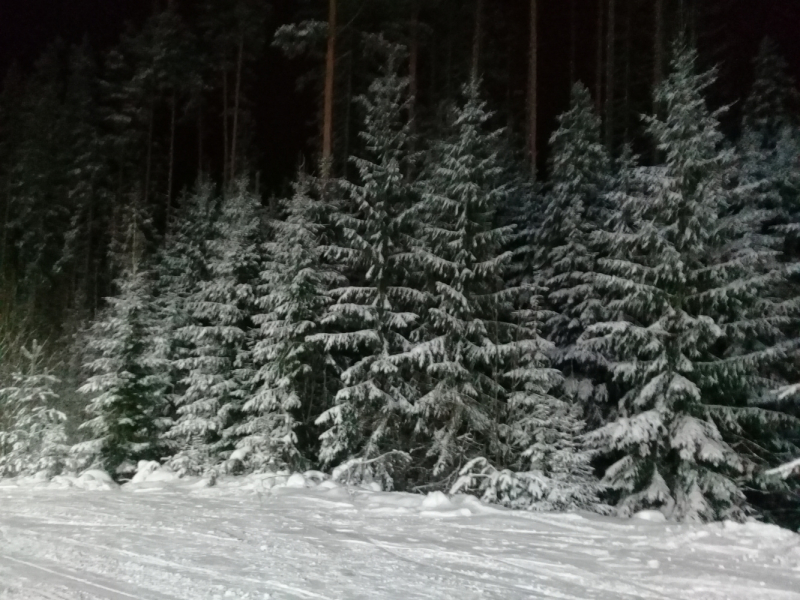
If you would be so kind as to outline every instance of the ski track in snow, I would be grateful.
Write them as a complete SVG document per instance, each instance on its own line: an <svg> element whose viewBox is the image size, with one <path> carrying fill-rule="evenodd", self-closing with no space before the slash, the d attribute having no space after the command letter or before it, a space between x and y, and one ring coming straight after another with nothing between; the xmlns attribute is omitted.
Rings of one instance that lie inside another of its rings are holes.
<svg viewBox="0 0 800 600"><path fill-rule="evenodd" d="M800 535L761 524L680 525L597 517L593 515L516 513L482 506L472 499L457 496L448 507L422 507L423 497L334 487L305 489L278 488L258 492L233 485L207 489L167 484L114 491L82 491L0 486L0 600L225 600L295 599L300 600L448 599L675 600L800 600Z"/></svg>

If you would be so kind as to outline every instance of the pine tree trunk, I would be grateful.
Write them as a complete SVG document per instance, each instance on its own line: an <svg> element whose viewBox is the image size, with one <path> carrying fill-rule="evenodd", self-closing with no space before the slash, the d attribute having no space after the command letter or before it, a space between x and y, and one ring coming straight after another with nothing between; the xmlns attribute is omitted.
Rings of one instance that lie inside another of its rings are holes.
<svg viewBox="0 0 800 600"><path fill-rule="evenodd" d="M198 104L197 123L197 152L198 178L201 177L203 170L203 156L204 152L203 145L204 137L203 118L202 111Z"/></svg>
<svg viewBox="0 0 800 600"><path fill-rule="evenodd" d="M333 153L333 124L335 69L336 61L337 23L337 0L329 0L328 37L326 59L326 67L324 93L323 126L322 155L322 176L325 180L331 176Z"/></svg>
<svg viewBox="0 0 800 600"><path fill-rule="evenodd" d="M417 118L416 112L418 100L419 82L418 70L419 64L419 0L414 0L412 7L409 62L409 83L410 103L409 114L412 131L415 132L417 127Z"/></svg>
<svg viewBox="0 0 800 600"><path fill-rule="evenodd" d="M171 99L170 132L170 140L168 182L166 210L166 218L165 231L168 236L169 230L172 196L174 181L175 147L176 127L176 95L174 90Z"/></svg>
<svg viewBox="0 0 800 600"><path fill-rule="evenodd" d="M11 198L11 183L9 178L6 182L6 199L4 209L2 228L2 240L0 248L0 277L5 283L6 274L8 270L7 259L8 226L10 214Z"/></svg>
<svg viewBox="0 0 800 600"><path fill-rule="evenodd" d="M84 266L85 270L84 293L86 294L85 301L87 305L90 300L91 289L91 270L93 247L94 209L94 194L90 194L86 222L86 238L85 261ZM92 186L94 189L94 181Z"/></svg>
<svg viewBox="0 0 800 600"><path fill-rule="evenodd" d="M626 10L625 55L624 90L624 99L623 103L624 107L624 139L625 143L630 143L631 100L631 77L632 59L631 55L632 49L632 24L633 0L627 0Z"/></svg>
<svg viewBox="0 0 800 600"><path fill-rule="evenodd" d="M356 52L350 51L348 59L347 84L344 123L344 140L342 152L342 163L343 175L347 176L347 171L349 163L352 125L351 126L353 100L352 99L355 68Z"/></svg>
<svg viewBox="0 0 800 600"><path fill-rule="evenodd" d="M480 75L480 70L483 30L483 0L475 0L475 16L472 51L471 78L471 82L477 82Z"/></svg>
<svg viewBox="0 0 800 600"><path fill-rule="evenodd" d="M606 61L606 78L605 121L606 145L609 151L613 151L614 137L614 105L615 97L614 93L615 73L616 13L616 0L608 0L608 21L607 38Z"/></svg>
<svg viewBox="0 0 800 600"><path fill-rule="evenodd" d="M240 35L237 60L237 66L234 101L233 129L232 133L231 156L230 177L232 181L236 177L237 167L238 134L239 130L239 117L241 97L241 89L244 52L244 35Z"/></svg>
<svg viewBox="0 0 800 600"><path fill-rule="evenodd" d="M222 118L223 122L223 144L224 148L223 185L223 189L226 189L229 181L229 148L228 111L228 74L227 69L224 69L222 73L223 81L223 114Z"/></svg>
<svg viewBox="0 0 800 600"><path fill-rule="evenodd" d="M576 0L570 0L570 61L569 65L570 75L570 84L571 86L577 81L577 25Z"/></svg>
<svg viewBox="0 0 800 600"><path fill-rule="evenodd" d="M528 83L529 87L528 96L528 149L532 176L536 178L538 156L537 152L538 120L538 0L530 0L530 39Z"/></svg>
<svg viewBox="0 0 800 600"><path fill-rule="evenodd" d="M599 0L598 3L596 41L597 42L596 55L595 82L595 95L596 109L599 115L602 113L603 101L602 97L603 81L603 70L604 64L603 57L604 35L604 0Z"/></svg>
<svg viewBox="0 0 800 600"><path fill-rule="evenodd" d="M154 126L155 114L154 101L151 99L149 111L149 122L147 142L146 163L144 190L144 205L148 207L149 199L149 193L152 175L152 153L154 133Z"/></svg>
<svg viewBox="0 0 800 600"><path fill-rule="evenodd" d="M653 83L653 88L657 87L662 83L663 77L663 65L664 55L663 40L664 34L663 11L663 0L655 0L654 9L655 24L654 45L654 60Z"/></svg>

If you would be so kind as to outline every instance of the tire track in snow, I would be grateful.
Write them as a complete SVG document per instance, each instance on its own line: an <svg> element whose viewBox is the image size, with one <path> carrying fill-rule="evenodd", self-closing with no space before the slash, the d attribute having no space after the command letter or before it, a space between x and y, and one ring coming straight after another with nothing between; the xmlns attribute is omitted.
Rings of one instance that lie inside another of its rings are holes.
<svg viewBox="0 0 800 600"><path fill-rule="evenodd" d="M97 597L106 600L141 600L145 597L149 600L178 600L172 597L148 589L145 595L141 592L132 593L84 578L65 568L56 566L45 566L5 555L0 553L0 561L4 560L15 564L21 568L21 573L30 575L37 574L32 579L41 581L44 573L44 578L54 583L62 584L67 583L81 585L76 591L93 593Z"/></svg>

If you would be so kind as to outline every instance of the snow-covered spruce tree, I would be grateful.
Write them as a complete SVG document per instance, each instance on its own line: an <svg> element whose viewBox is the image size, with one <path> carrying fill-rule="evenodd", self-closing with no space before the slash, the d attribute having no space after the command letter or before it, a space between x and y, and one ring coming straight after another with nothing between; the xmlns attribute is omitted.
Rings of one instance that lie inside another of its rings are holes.
<svg viewBox="0 0 800 600"><path fill-rule="evenodd" d="M140 460L159 460L167 453L160 437L169 426L167 392L169 384L169 366L167 358L167 344L154 310L151 280L148 272L139 269L127 272L118 282L119 294L108 299L108 306L91 326L86 338L88 362L84 366L91 375L78 390L90 398L86 410L89 418L80 427L89 439L73 446L72 451L81 467L96 466L114 474L126 463L135 463Z"/></svg>
<svg viewBox="0 0 800 600"><path fill-rule="evenodd" d="M610 182L610 161L601 137L601 120L594 112L592 99L588 90L582 83L573 85L570 109L559 117L559 126L550 139L552 151L550 189L545 199L544 214L537 237L536 276L538 284L547 290L545 307L554 312L545 325L548 338L555 343L554 364L565 373L565 392L584 406L585 415L595 425L600 424L606 411L607 394L603 379L602 357L582 346L576 346L576 341L587 327L602 319L602 303L592 278L599 250L590 244L591 234L601 228L608 215L604 194Z"/></svg>
<svg viewBox="0 0 800 600"><path fill-rule="evenodd" d="M777 232L792 239L797 239L800 228L800 176L797 169L797 162L800 156L800 95L790 74L785 60L780 57L774 44L768 38L762 43L759 53L754 62L755 78L750 94L745 104L743 119L743 131L739 146L742 162L742 179L757 199L759 209L771 211L765 218ZM794 257L800 256L800 252L792 248Z"/></svg>
<svg viewBox="0 0 800 600"><path fill-rule="evenodd" d="M196 322L187 302L201 281L209 280L208 261L208 245L213 236L214 223L218 214L218 202L210 183L201 181L193 192L183 196L176 211L171 215L167 238L157 254L154 269L154 304L160 329L165 339L169 370L170 386L169 390L170 416L175 417L175 399L182 397L187 388L182 382L185 372L177 368L178 361L187 357L193 346L190 341L181 337L178 332ZM174 449L175 441L165 438L165 442Z"/></svg>
<svg viewBox="0 0 800 600"><path fill-rule="evenodd" d="M330 205L318 195L325 183L301 172L295 185L294 195L285 205L285 219L271 222L272 239L265 247L267 257L256 302L261 312L252 319L260 328L253 351L253 359L256 367L254 393L243 406L244 418L234 429L245 467L249 470L279 469L286 467L297 469L307 465L311 457L308 451L314 445L309 435L313 423L305 422L309 414L313 419L330 407L339 379L334 360L316 335L323 331L321 322L331 302L328 291L343 284L343 278L324 258ZM298 444L298 428L305 438Z"/></svg>
<svg viewBox="0 0 800 600"><path fill-rule="evenodd" d="M749 95L744 105L743 123L744 129L754 132L758 135L758 143L763 147L774 147L783 129L799 125L800 116L797 112L800 107L800 94L796 87L796 83L790 74L787 62L780 55L778 49L773 41L767 38L762 41L757 57L754 61L755 78Z"/></svg>
<svg viewBox="0 0 800 600"><path fill-rule="evenodd" d="M570 399L555 397L552 392L562 381L561 373L549 367L552 344L539 337L538 326L541 316L533 308L515 312L516 325L508 328L514 339L498 347L506 370L498 380L504 383L506 405L498 428L499 450L489 459L482 457L472 459L461 470L451 492L470 491L480 495L483 500L518 509L544 511L585 509L597 510L601 507L598 496L599 486L590 463L594 453L584 443L582 437L585 427L581 406Z"/></svg>
<svg viewBox="0 0 800 600"><path fill-rule="evenodd" d="M800 97L785 63L770 40L765 40L755 61L755 80L745 106L742 137L739 141L739 159L734 177L736 181L735 210L728 218L748 234L743 238L749 251L772 252L772 260L759 266L764 276L781 274L773 294L760 297L750 310L762 316L758 330L740 328L734 342L736 350L761 347L780 339L800 341L800 267L800 171L796 168L800 157L800 133L798 113ZM764 518L792 527L800 521L796 479L783 482L759 475L749 487L748 498ZM788 434L768 424L753 423L747 433L759 442L749 446L753 459L763 471L795 456L800 442L800 427ZM799 363L796 359L767 367L762 373L769 378L764 387L796 382L800 376ZM762 392L762 405L800 417L798 396L786 388L778 393Z"/></svg>
<svg viewBox="0 0 800 600"><path fill-rule="evenodd" d="M413 352L426 367L429 388L417 405L417 430L429 437L428 456L433 459L432 472L433 477L449 476L471 459L487 452L486 442L494 435L493 451L497 449L496 420L505 390L497 379L500 371L499 326L500 312L508 308L502 294L504 269L510 261L510 254L503 251L513 229L495 227L496 212L504 197L497 141L502 132L487 129L491 116L480 96L479 81L473 81L464 88L465 102L451 109L449 130L442 140L435 143L426 162L430 166L420 182L423 200L419 208L421 246L416 253L431 283L433 304L419 333L424 341Z"/></svg>
<svg viewBox="0 0 800 600"><path fill-rule="evenodd" d="M596 501L587 454L578 441L584 426L580 408L568 400L556 399L550 392L562 380L559 371L550 368L548 355L554 348L539 335L541 313L535 309L532 287L506 288L503 283L512 255L505 251L513 228L495 226L496 212L508 191L503 181L498 142L502 132L489 129L490 115L480 97L477 80L465 87L465 103L453 110L449 134L433 146L429 169L422 180L420 261L433 284L433 305L419 333L423 341L413 352L427 369L426 392L418 404L418 432L427 436L433 481L461 475L452 490L474 491L489 501L519 508L549 509L587 507Z"/></svg>
<svg viewBox="0 0 800 600"><path fill-rule="evenodd" d="M169 463L181 473L201 473L220 466L234 448L237 435L235 427L239 421L244 404L252 393L254 369L252 360L255 302L263 258L263 227L260 202L248 189L245 180L240 180L224 199L215 225L212 239L208 241L207 278L199 280L184 301L190 321L176 331L178 341L186 347L174 364L178 372L180 395L175 397L178 416L167 436L177 443L179 450Z"/></svg>
<svg viewBox="0 0 800 600"><path fill-rule="evenodd" d="M22 348L22 353L28 363L26 369L12 374L12 386L0 389L0 410L5 426L0 431L0 477L30 476L42 473L49 477L59 474L66 465L69 453L65 428L66 415L56 408L58 396L54 389L60 383L44 366L43 347L34 340L29 349Z"/></svg>
<svg viewBox="0 0 800 600"><path fill-rule="evenodd" d="M410 127L405 114L409 99L407 79L397 75L401 62L401 49L380 39L372 39L377 52L386 57L381 73L370 85L367 94L357 99L364 113L363 129L360 133L363 149L359 157L351 159L358 171L358 182L344 185L351 208L337 217L345 240L336 247L330 247L329 253L349 276L351 285L330 291L335 301L322 323L336 333L320 333L308 341L323 342L327 350L345 359L341 390L336 394L336 405L322 414L317 423L330 427L322 436L321 461L329 465L350 457L365 461L405 447L403 428L413 413L417 392L408 353L412 347L409 335L426 297L423 293L406 285L409 274L415 271L408 263L409 214L416 200L405 175L409 151ZM373 470L383 470L382 462L371 463ZM390 483L389 475L383 472L385 483Z"/></svg>
<svg viewBox="0 0 800 600"><path fill-rule="evenodd" d="M744 498L739 482L749 468L745 422L779 422L780 415L752 406L725 404L724 391L736 389L741 394L757 394L763 383L758 371L764 362L780 354L769 348L725 354L726 342L738 328L755 326L753 314L740 314L742 321L727 321L741 307L752 306L757 295L769 293L772 280L753 268L762 257L735 251L738 232L725 217L730 195L724 185L731 153L723 149L717 114L708 111L702 93L714 81L714 72L696 74L696 53L679 42L675 47L670 77L656 90L656 98L663 107L666 118L647 117L648 129L667 159L665 165L640 172L640 192L628 196L621 207L630 230L621 227L595 236L610 247L611 256L600 260L596 282L605 290L610 320L589 327L579 344L590 352L603 352L613 357L610 367L616 384L623 390L617 420L590 434L591 441L619 460L606 470L605 483L619 493L618 513L625 516L645 507L660 507L669 517L681 520L704 520L742 517ZM728 443L726 436L739 436L735 444Z"/></svg>

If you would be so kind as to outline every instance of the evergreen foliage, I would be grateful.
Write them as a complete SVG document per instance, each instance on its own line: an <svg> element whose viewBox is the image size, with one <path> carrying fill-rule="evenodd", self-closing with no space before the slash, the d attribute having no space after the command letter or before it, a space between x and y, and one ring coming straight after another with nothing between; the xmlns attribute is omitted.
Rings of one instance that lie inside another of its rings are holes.
<svg viewBox="0 0 800 600"><path fill-rule="evenodd" d="M550 181L550 189L545 200L544 214L537 238L536 278L543 289L547 290L547 307L554 313L547 321L547 331L550 339L555 343L554 364L566 374L565 389L570 396L583 404L586 416L596 424L601 421L607 399L602 357L582 346L576 347L576 341L587 328L603 319L602 301L592 279L599 249L591 243L593 233L602 228L610 215L605 196L610 183L610 159L601 141L601 120L594 112L592 99L587 88L580 83L573 85L570 109L559 117L559 127L550 140L552 149Z"/></svg>
<svg viewBox="0 0 800 600"><path fill-rule="evenodd" d="M177 339L186 346L186 351L174 362L179 374L180 395L175 398L178 416L168 435L178 443L180 449L171 462L179 472L198 473L213 467L233 449L238 438L236 424L243 408L253 390L253 320L258 282L263 260L262 216L259 201L248 191L245 180L241 180L228 196L223 198L219 216L215 224L212 238L208 240L207 277L196 282L184 301L190 320L176 331Z"/></svg>
<svg viewBox="0 0 800 600"><path fill-rule="evenodd" d="M154 308L150 276L145 270L130 271L119 283L119 295L108 300L109 305L92 325L87 337L88 362L84 365L90 375L78 391L89 397L86 409L88 419L80 426L87 439L75 445L72 450L80 466L101 467L113 474L127 463L160 459L168 452L162 437L170 422L167 400L169 377L166 342L160 329Z"/></svg>
<svg viewBox="0 0 800 600"><path fill-rule="evenodd" d="M619 514L628 515L642 508L659 507L671 518L693 520L743 517L744 497L738 482L753 466L741 444L731 445L729 434L748 435L740 422L780 423L781 416L756 407L726 404L724 395L731 390L744 390L757 397L763 384L758 368L779 353L770 348L744 352L719 353L742 330L762 325L739 309L751 306L758 295L769 291L770 280L751 268L762 258L757 252L735 252L739 232L725 217L729 195L724 175L732 154L723 148L717 115L707 109L701 93L713 82L714 72L696 73L696 52L677 43L672 63L673 72L655 94L665 111L665 118L648 117L648 129L666 158L665 166L648 170L639 188L645 192L628 197L620 209L634 221L632 232L620 227L597 236L612 249L611 257L598 261L603 272L595 279L606 292L607 306L614 319L591 326L580 343L590 350L608 354L615 383L623 389L618 420L590 433L590 439L619 460L606 470L605 482L620 493Z"/></svg>
<svg viewBox="0 0 800 600"><path fill-rule="evenodd" d="M343 233L343 244L330 248L330 253L350 275L350 286L330 290L335 302L322 322L336 331L310 338L324 343L326 351L343 355L342 387L336 395L336 404L319 416L318 423L329 427L322 437L321 461L328 465L341 458L357 457L371 460L397 444L403 434L403 427L413 413L416 393L410 350L413 346L409 337L427 297L423 292L407 285L413 265L408 264L410 223L409 217L415 204L414 192L405 177L411 131L405 113L408 101L408 81L398 74L401 56L399 48L377 38L373 42L385 60L380 74L372 83L367 94L357 100L363 111L364 124L361 136L365 152L352 160L359 174L357 183L347 184L345 188L350 210L343 211L337 218Z"/></svg>
<svg viewBox="0 0 800 600"><path fill-rule="evenodd" d="M26 369L13 374L11 386L0 389L0 410L3 426L0 430L0 475L8 477L43 475L50 477L57 475L67 466L69 450L65 426L66 415L57 408L58 396L54 389L60 381L44 366L43 347L34 341L29 349L23 348L22 352L28 364Z"/></svg>
<svg viewBox="0 0 800 600"><path fill-rule="evenodd" d="M260 311L253 319L259 330L253 352L256 368L254 393L243 406L246 417L234 430L240 438L237 443L246 456L246 464L257 470L301 467L309 460L298 447L297 428L309 428L313 423L303 422L306 414L317 415L330 407L338 375L335 361L319 339L311 338L324 330L322 322L331 301L327 292L343 284L343 277L324 258L327 210L323 200L314 196L323 184L300 172L293 197L287 202L285 220L272 221L273 239L266 246L267 261L264 268L256 302Z"/></svg>

